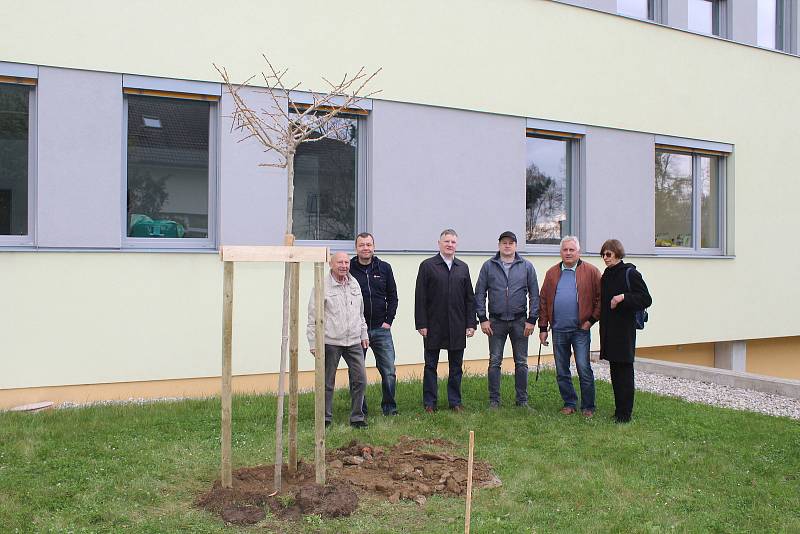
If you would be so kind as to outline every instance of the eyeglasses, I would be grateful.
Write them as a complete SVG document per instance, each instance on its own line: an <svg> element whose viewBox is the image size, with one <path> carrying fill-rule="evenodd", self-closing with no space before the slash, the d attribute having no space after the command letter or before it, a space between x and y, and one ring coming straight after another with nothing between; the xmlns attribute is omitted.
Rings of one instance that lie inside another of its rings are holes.
<svg viewBox="0 0 800 534"><path fill-rule="evenodd" d="M609 258L614 256L614 253L610 251L604 251L606 252L602 253L602 257L607 258L607 257Z"/></svg>

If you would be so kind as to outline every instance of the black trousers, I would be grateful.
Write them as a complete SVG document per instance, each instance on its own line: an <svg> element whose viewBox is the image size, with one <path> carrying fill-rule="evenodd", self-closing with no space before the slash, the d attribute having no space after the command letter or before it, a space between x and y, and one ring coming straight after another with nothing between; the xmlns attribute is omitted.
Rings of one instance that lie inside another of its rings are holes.
<svg viewBox="0 0 800 534"><path fill-rule="evenodd" d="M423 406L436 408L438 395L438 378L437 374L439 357L441 349L424 349L424 355L423 394ZM462 405L461 392L461 384L463 372L463 359L464 349L460 349L452 350L448 349L448 359L449 369L447 387L448 404L450 408Z"/></svg>
<svg viewBox="0 0 800 534"><path fill-rule="evenodd" d="M614 415L617 420L625 422L631 419L633 409L635 388L634 379L634 366L632 362L609 362L611 381L613 389L615 401L615 413Z"/></svg>

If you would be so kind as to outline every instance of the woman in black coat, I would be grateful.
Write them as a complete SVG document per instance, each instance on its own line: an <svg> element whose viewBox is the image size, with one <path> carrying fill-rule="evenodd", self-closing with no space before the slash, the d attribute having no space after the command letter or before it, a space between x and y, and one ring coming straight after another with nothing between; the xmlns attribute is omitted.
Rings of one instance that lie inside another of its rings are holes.
<svg viewBox="0 0 800 534"><path fill-rule="evenodd" d="M618 240L610 239L602 245L601 254L606 267L601 279L600 350L600 359L609 360L611 379L615 400L615 421L619 423L629 422L632 415L635 388L633 363L635 350L636 330L634 316L636 311L645 309L651 305L652 300L642 276L633 264L622 262L625 255L623 244Z"/></svg>

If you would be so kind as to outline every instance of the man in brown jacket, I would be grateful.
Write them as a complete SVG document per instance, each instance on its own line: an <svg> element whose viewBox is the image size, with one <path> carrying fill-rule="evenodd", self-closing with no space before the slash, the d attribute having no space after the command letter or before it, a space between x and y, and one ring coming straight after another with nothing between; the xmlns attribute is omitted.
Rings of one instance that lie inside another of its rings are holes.
<svg viewBox="0 0 800 534"><path fill-rule="evenodd" d="M559 390L564 403L561 413L567 415L575 413L577 406L577 396L572 383L570 368L570 356L573 349L580 382L581 396L581 410L584 416L592 418L595 408L595 393L594 378L589 358L591 326L600 319L600 271L594 266L580 260L580 244L576 236L566 236L561 240L560 253L562 261L548 270L540 291L540 310L539 323L541 343L547 345L548 330L553 330L553 347Z"/></svg>

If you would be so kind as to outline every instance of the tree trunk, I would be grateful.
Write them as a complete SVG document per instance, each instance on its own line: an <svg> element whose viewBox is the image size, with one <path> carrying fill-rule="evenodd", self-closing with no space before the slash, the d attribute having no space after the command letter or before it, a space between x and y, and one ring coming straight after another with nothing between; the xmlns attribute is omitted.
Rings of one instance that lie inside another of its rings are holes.
<svg viewBox="0 0 800 534"><path fill-rule="evenodd" d="M285 263L283 294L282 327L280 359L280 367L278 381L278 394L276 414L276 419L274 485L274 491L280 491L282 484L283 448L283 422L286 363L287 359L291 276L291 263ZM294 160L295 149L289 149L287 153L287 219L285 240L284 245L289 246L294 246L294 237L292 233L293 222Z"/></svg>
<svg viewBox="0 0 800 534"><path fill-rule="evenodd" d="M324 322L324 309L325 295L324 288L325 264L318 261L315 265L315 283L314 287L316 304L315 330L316 334L315 361L315 476L317 484L324 485L326 481L325 438L325 398L325 383L324 379L325 365Z"/></svg>

